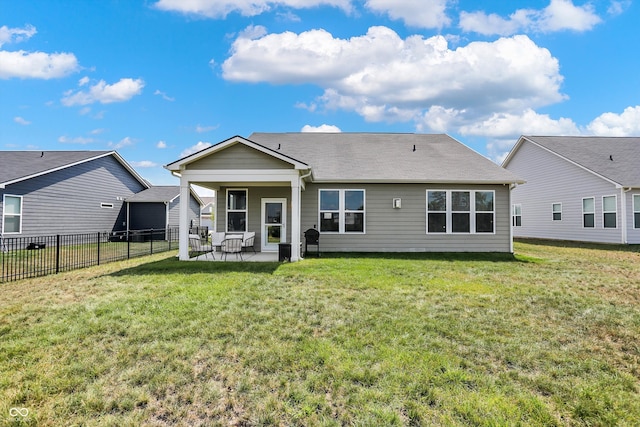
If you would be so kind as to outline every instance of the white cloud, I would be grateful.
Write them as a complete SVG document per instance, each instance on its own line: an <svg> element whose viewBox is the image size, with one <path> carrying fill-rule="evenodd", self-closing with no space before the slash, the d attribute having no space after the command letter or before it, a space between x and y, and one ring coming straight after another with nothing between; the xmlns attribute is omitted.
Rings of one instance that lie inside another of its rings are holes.
<svg viewBox="0 0 640 427"><path fill-rule="evenodd" d="M205 133L214 130L218 128L218 126L203 126L199 124L198 124L195 129L196 132L199 133Z"/></svg>
<svg viewBox="0 0 640 427"><path fill-rule="evenodd" d="M344 39L335 38L325 30L313 30L297 34L289 32L266 35L257 39L238 38L233 44L230 57L222 64L224 78L231 81L282 83L317 84L326 90L320 100L325 107L355 111L369 121L407 121L419 119L433 107L457 111L460 118L468 121L487 116L494 112L510 112L552 104L566 98L559 91L563 78L559 73L559 63L547 49L538 46L526 36L502 38L493 42L474 42L454 50L450 49L446 39L441 36L426 38L416 35L402 39L391 29L384 27L371 27L366 35Z"/></svg>
<svg viewBox="0 0 640 427"><path fill-rule="evenodd" d="M351 10L351 0L191 0L187 1L183 0L160 0L153 5L160 10L177 12L190 15L195 15L210 18L224 18L230 13L235 12L245 16L255 16L271 10L278 7L286 7L299 9L304 8L310 8L324 5L338 7L346 11Z"/></svg>
<svg viewBox="0 0 640 427"><path fill-rule="evenodd" d="M211 146L212 146L212 144L208 142L199 141L197 144L187 148L181 152L180 157L182 158L190 155L197 152L205 149Z"/></svg>
<svg viewBox="0 0 640 427"><path fill-rule="evenodd" d="M601 18L596 14L592 5L588 3L582 6L575 6L571 0L551 0L549 5L545 8L540 10L530 9L521 9L517 10L507 18L494 14L487 14L483 11L471 12L461 11L460 16L460 26L464 31L480 33L486 35L509 35L528 31L548 33L557 31L570 30L580 32L591 30L594 26L601 22Z"/></svg>
<svg viewBox="0 0 640 427"><path fill-rule="evenodd" d="M10 28L5 25L0 28L0 48L3 44L12 43L16 43L21 42L30 38L37 33L36 28L32 25L27 24L24 28Z"/></svg>
<svg viewBox="0 0 640 427"><path fill-rule="evenodd" d="M166 142L161 140L162 141L158 141L156 145L156 148L161 149L163 149L167 147L167 146Z"/></svg>
<svg viewBox="0 0 640 427"><path fill-rule="evenodd" d="M80 145L88 144L94 142L94 138L80 137L73 137L61 136L58 138L58 142L65 144L82 144Z"/></svg>
<svg viewBox="0 0 640 427"><path fill-rule="evenodd" d="M165 93L159 90L157 90L154 92L154 96L155 95L161 96L164 100L172 102L176 100L174 99L176 98L170 97Z"/></svg>
<svg viewBox="0 0 640 427"><path fill-rule="evenodd" d="M83 86L89 83L90 81L89 77L85 76L80 79L78 83L78 86Z"/></svg>
<svg viewBox="0 0 640 427"><path fill-rule="evenodd" d="M632 1L630 0L621 0L617 1L615 0L610 2L607 12L609 15L616 16L621 14L625 12L631 5Z"/></svg>
<svg viewBox="0 0 640 427"><path fill-rule="evenodd" d="M422 28L442 28L449 25L451 20L446 13L447 4L453 2L450 0L423 0L419 1L413 0L367 0L365 4L367 8L375 12L382 13L386 13L390 18L404 21L407 25Z"/></svg>
<svg viewBox="0 0 640 427"><path fill-rule="evenodd" d="M592 121L587 127L589 133L600 136L636 136L640 134L640 106L628 107L620 114L609 112L602 114Z"/></svg>
<svg viewBox="0 0 640 427"><path fill-rule="evenodd" d="M108 144L112 149L118 150L123 148L134 144L135 142L133 139L128 136L116 143L110 142Z"/></svg>
<svg viewBox="0 0 640 427"><path fill-rule="evenodd" d="M340 128L336 126L332 125L323 124L319 126L304 125L300 132L308 132L329 133L338 133L342 132Z"/></svg>
<svg viewBox="0 0 640 427"><path fill-rule="evenodd" d="M130 162L131 165L136 168L151 168L156 167L159 165L158 164L152 161L146 160L142 160L144 161L134 161Z"/></svg>
<svg viewBox="0 0 640 427"><path fill-rule="evenodd" d="M88 91L79 91L75 92L71 91L66 92L61 101L63 105L67 106L82 105L86 105L98 102L103 104L128 101L133 97L140 94L145 84L142 79L123 78L111 85L107 84L103 79L96 84L90 87Z"/></svg>
<svg viewBox="0 0 640 427"><path fill-rule="evenodd" d="M15 117L14 118L14 122L19 124L22 125L30 125L31 123L31 122L19 116Z"/></svg>
<svg viewBox="0 0 640 427"><path fill-rule="evenodd" d="M51 54L40 52L28 52L20 50L21 51L0 51L0 79L19 78L23 79L27 78L48 79L64 77L74 72L78 69L78 63L76 57L70 53L55 53Z"/></svg>
<svg viewBox="0 0 640 427"><path fill-rule="evenodd" d="M90 134L94 135L98 135L104 133L105 131L105 129L103 128L98 128L96 129L92 129L94 130L90 131Z"/></svg>
<svg viewBox="0 0 640 427"><path fill-rule="evenodd" d="M527 109L518 114L510 113L495 113L485 120L460 127L460 133L464 135L470 135L497 138L505 137L516 138L522 134L553 135L579 135L580 131L576 124L570 119L566 118L562 118L555 120L544 114L539 114L531 109Z"/></svg>

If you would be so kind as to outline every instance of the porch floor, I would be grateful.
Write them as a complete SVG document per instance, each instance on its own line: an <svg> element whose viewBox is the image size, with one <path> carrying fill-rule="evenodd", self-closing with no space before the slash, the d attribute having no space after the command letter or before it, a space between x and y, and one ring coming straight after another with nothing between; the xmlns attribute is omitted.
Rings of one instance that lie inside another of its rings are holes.
<svg viewBox="0 0 640 427"><path fill-rule="evenodd" d="M228 254L226 262L278 262L278 252L258 252L254 253L251 251L242 253L242 259L234 254ZM203 254L190 258L189 261L204 261L225 262L224 255L217 251L214 254L215 258L213 261L210 254Z"/></svg>

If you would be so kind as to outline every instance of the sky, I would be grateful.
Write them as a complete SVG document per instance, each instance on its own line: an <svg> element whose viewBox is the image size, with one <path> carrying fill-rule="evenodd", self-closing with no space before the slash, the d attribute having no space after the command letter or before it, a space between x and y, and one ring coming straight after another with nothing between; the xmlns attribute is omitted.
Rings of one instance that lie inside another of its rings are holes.
<svg viewBox="0 0 640 427"><path fill-rule="evenodd" d="M446 133L499 164L521 135L575 135L640 136L640 4L631 0L547 0L541 1L413 0L0 0L0 150L116 150L140 175L155 185L176 185L180 182L162 166L236 135L247 137L254 132L379 132Z"/></svg>

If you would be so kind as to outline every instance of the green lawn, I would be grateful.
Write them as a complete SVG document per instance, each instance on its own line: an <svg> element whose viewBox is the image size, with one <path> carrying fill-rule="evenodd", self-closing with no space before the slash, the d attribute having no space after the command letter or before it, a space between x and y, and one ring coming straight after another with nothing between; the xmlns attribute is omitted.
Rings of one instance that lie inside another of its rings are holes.
<svg viewBox="0 0 640 427"><path fill-rule="evenodd" d="M327 256L291 264L177 262L172 252L51 276L0 285L0 426L118 425L233 425L376 426L380 425L589 426L640 426L640 248L558 245L517 242L515 257L504 255Z"/></svg>

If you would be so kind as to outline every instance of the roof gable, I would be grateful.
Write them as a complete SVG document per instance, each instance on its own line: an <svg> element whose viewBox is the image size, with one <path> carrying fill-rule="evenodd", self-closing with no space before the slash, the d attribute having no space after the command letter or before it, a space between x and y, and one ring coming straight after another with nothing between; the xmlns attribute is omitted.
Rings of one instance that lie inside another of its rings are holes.
<svg viewBox="0 0 640 427"><path fill-rule="evenodd" d="M180 186L151 186L151 187L135 194L127 198L126 201L131 203L172 202L180 196ZM202 201L192 188L190 190L191 195L197 200L200 205L203 205Z"/></svg>
<svg viewBox="0 0 640 427"><path fill-rule="evenodd" d="M628 187L640 187L640 137L599 137L591 136L587 137L573 136L522 136L504 161L503 166L507 167L508 164L523 143L528 142L535 144L558 156L618 185Z"/></svg>

